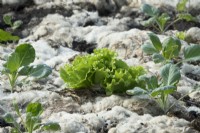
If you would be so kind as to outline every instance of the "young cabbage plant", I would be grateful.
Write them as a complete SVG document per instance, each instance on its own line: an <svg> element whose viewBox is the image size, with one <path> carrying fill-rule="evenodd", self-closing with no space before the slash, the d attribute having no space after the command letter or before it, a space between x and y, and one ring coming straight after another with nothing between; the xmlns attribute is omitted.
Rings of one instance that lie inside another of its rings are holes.
<svg viewBox="0 0 200 133"><path fill-rule="evenodd" d="M4 23L10 26L12 30L15 30L20 27L23 23L21 20L19 20L12 22L12 16L8 15L4 15L3 18Z"/></svg>
<svg viewBox="0 0 200 133"><path fill-rule="evenodd" d="M144 4L141 8L142 12L143 12L149 17L150 17L149 19L141 22L141 24L145 26L146 27L152 27L161 32L162 34L164 31L167 23L170 19L170 16L168 14L164 13L160 14L160 13L159 9L156 8L148 4Z"/></svg>
<svg viewBox="0 0 200 133"><path fill-rule="evenodd" d="M179 39L171 37L166 38L161 44L161 42L159 38L153 33L149 33L151 34L148 34L151 41L151 43L147 43L143 45L142 44L142 48L143 52L149 55L152 55L153 61L156 63L162 63L166 64L170 62L172 62L178 58L180 58L181 49L182 45ZM182 51L184 56L181 59L177 64L184 62L191 61L195 61L200 60L200 45L195 44L191 44L183 49L183 51Z"/></svg>
<svg viewBox="0 0 200 133"><path fill-rule="evenodd" d="M127 94L132 95L142 95L146 94L153 98L159 105L166 114L166 110L167 112L170 106L168 96L174 92L175 91L176 91L177 86L176 86L179 81L181 76L179 68L172 64L167 64L163 66L160 71L161 80L159 81L157 77L155 76L151 76L149 77L144 75L139 78L140 81L145 83L147 85L143 88L140 87L136 87L131 90L126 90Z"/></svg>
<svg viewBox="0 0 200 133"><path fill-rule="evenodd" d="M141 84L137 80L139 76L144 74L145 72L144 68L140 66L134 66L130 67L123 61L119 59L117 59L117 55L116 53L105 48L104 49L100 49L94 50L94 53L92 54L87 55L83 56L77 56L74 61L70 64L66 64L65 66L60 69L60 74L61 78L65 81L68 86L69 87L75 89L87 88L91 88L94 86L98 86L103 89L106 93L108 95L110 95L114 93L125 93L126 91L127 90L139 85Z"/></svg>
<svg viewBox="0 0 200 133"><path fill-rule="evenodd" d="M4 74L8 77L10 85L11 85L11 91L12 93L16 83L19 76L32 77L39 79L47 77L50 73L51 75L52 70L50 67L44 64L34 65L29 65L34 62L35 58L35 51L31 44L22 44L18 46L17 46L15 50L8 58L6 62L3 66L4 66L4 68L2 72Z"/></svg>
<svg viewBox="0 0 200 133"><path fill-rule="evenodd" d="M17 104L15 102L14 105L15 111L17 115L20 119L21 122L18 123L16 119L14 118L12 114L8 113L6 113L3 117L6 122L13 125L12 130L11 128L11 133L21 133L25 132L30 133L34 133L32 132L36 130L43 131L56 131L61 130L61 128L59 124L54 122L42 123L41 121L41 117L40 117L43 111L43 108L41 104L37 102L33 103L29 103L26 108L26 115L24 119L21 113Z"/></svg>
<svg viewBox="0 0 200 133"><path fill-rule="evenodd" d="M161 14L158 8L155 8L155 7L148 4L144 4L141 8L142 12L144 12L149 18L150 19L141 22L142 25L146 27L152 27L156 29L158 31L162 33L163 33L171 26L181 20L190 21L197 21L197 19L187 12L183 12L182 9L182 7L184 3L180 3L179 5L178 3L177 9L182 12L178 12L175 18L176 19L171 20L173 22L169 23L170 19L171 19L169 15L167 13L163 13Z"/></svg>
<svg viewBox="0 0 200 133"><path fill-rule="evenodd" d="M189 1L190 0L179 0L179 1L176 6L176 13L177 11L176 18L178 19L173 22L172 23L171 25L175 23L180 20L184 20L188 22L191 21L196 22L197 20L197 18L191 15L188 11L188 10L187 6L186 6Z"/></svg>

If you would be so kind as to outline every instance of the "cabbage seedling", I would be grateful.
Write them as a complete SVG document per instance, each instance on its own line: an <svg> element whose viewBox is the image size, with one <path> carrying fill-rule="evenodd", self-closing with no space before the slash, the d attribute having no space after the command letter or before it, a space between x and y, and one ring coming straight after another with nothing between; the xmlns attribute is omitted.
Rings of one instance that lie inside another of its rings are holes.
<svg viewBox="0 0 200 133"><path fill-rule="evenodd" d="M17 78L20 76L33 77L38 79L47 77L50 73L51 75L52 70L50 67L44 64L34 65L30 65L35 59L35 51L31 44L22 44L18 46L17 46L15 50L8 58L6 62L3 66L4 66L4 70L1 72L4 74L8 77L11 87L11 92L13 92L13 90L16 84Z"/></svg>
<svg viewBox="0 0 200 133"><path fill-rule="evenodd" d="M146 84L145 88L137 87L136 87L131 90L126 90L127 94L132 95L141 95L146 94L153 98L165 112L169 109L170 106L169 105L168 96L174 92L175 91L176 91L177 86L176 86L179 81L181 76L179 68L172 64L167 64L163 66L160 71L161 80L159 81L157 77L155 76L149 76L151 77L144 76L140 76L139 80L142 82L144 82Z"/></svg>
<svg viewBox="0 0 200 133"><path fill-rule="evenodd" d="M19 20L12 22L12 16L8 15L4 15L3 18L4 23L8 25L13 29L11 30L15 30L20 27L23 23L21 20Z"/></svg>
<svg viewBox="0 0 200 133"><path fill-rule="evenodd" d="M187 13L182 10L182 8L183 8L185 3L183 2L184 3L179 3L177 6L177 10L181 11L177 14L175 19L170 23L168 23L171 18L170 17L167 13L163 13L161 14L158 8L155 8L155 7L148 4L144 4L141 8L142 12L144 12L149 18L150 19L141 22L142 25L146 27L152 27L156 29L156 30L161 32L162 33L163 33L172 25L181 20L192 21L197 21L197 19L187 12Z"/></svg>
<svg viewBox="0 0 200 133"><path fill-rule="evenodd" d="M61 128L59 124L54 122L44 123L41 122L41 117L40 117L43 111L43 108L41 104L37 102L33 103L29 103L26 108L26 115L25 119L23 118L21 113L17 104L15 102L14 105L15 111L18 117L20 118L22 125L23 128L21 128L21 126L10 113L6 113L3 117L6 122L12 124L13 124L13 126L11 130L11 133L24 133L22 132L34 133L32 132L36 130L45 131L56 131L61 130Z"/></svg>
<svg viewBox="0 0 200 133"><path fill-rule="evenodd" d="M149 54L147 55L152 55L153 61L156 63L162 63L166 64L181 57L180 54L182 45L179 39L171 37L166 38L161 44L161 42L157 35L153 34L155 33L151 33L149 34L148 34L151 41L151 43L146 43L141 47L144 53ZM178 63L178 64L184 62L191 61L195 61L200 60L200 45L195 44L191 44L191 45L184 48L183 51L183 55L184 55Z"/></svg>

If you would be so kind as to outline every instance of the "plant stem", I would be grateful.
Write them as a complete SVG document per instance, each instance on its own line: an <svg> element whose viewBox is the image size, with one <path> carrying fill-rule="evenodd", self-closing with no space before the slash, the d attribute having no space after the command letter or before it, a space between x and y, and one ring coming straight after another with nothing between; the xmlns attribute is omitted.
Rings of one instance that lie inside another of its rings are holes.
<svg viewBox="0 0 200 133"><path fill-rule="evenodd" d="M14 74L8 75L10 84L11 86L11 93L13 93L13 92L17 78L18 78L18 74L16 73L12 73Z"/></svg>
<svg viewBox="0 0 200 133"><path fill-rule="evenodd" d="M167 26L166 27L163 31L164 32L171 26L180 20L182 19L178 18L172 22Z"/></svg>

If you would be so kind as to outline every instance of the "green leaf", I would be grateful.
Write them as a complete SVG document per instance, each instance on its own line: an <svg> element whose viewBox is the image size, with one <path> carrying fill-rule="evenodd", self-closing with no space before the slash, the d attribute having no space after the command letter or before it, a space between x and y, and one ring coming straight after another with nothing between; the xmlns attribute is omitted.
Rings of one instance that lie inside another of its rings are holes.
<svg viewBox="0 0 200 133"><path fill-rule="evenodd" d="M149 20L141 21L141 25L142 25L146 27L153 25L156 21L156 17L150 17L152 18L147 19Z"/></svg>
<svg viewBox="0 0 200 133"><path fill-rule="evenodd" d="M18 41L20 38L18 36L14 36L10 34L10 33L5 31L1 29L0 30L0 42L4 42L13 41Z"/></svg>
<svg viewBox="0 0 200 133"><path fill-rule="evenodd" d="M155 89L151 92L151 96L154 97L159 95L163 95L161 94L164 93L164 95L172 94L176 89L176 87L174 86L162 86L164 87L160 87Z"/></svg>
<svg viewBox="0 0 200 133"><path fill-rule="evenodd" d="M29 103L26 108L26 113L31 113L32 116L37 116L41 115L41 114L43 111L42 105L40 103L36 102L34 103Z"/></svg>
<svg viewBox="0 0 200 133"><path fill-rule="evenodd" d="M156 8L148 4L143 4L143 6L141 8L142 12L143 12L150 16L155 16L159 15L159 10Z"/></svg>
<svg viewBox="0 0 200 133"><path fill-rule="evenodd" d="M33 47L29 44L22 44L20 45L16 48L16 49L8 58L8 59L4 65L5 68L11 73L17 72L18 69L23 66L28 65L34 61L35 57L35 51Z"/></svg>
<svg viewBox="0 0 200 133"><path fill-rule="evenodd" d="M159 19L157 19L159 27L161 31L164 31L164 29L166 25L166 23L170 20L170 16L168 14L164 13L162 13L162 15L157 18Z"/></svg>
<svg viewBox="0 0 200 133"><path fill-rule="evenodd" d="M29 75L31 70L32 70L32 66L23 66L23 68L22 66L18 72L18 75L23 76L28 76Z"/></svg>
<svg viewBox="0 0 200 133"><path fill-rule="evenodd" d="M143 75L139 77L140 82L141 81L144 81L146 85L146 89L148 90L152 90L158 87L159 87L158 82L158 80L156 76L152 76L148 77L145 75Z"/></svg>
<svg viewBox="0 0 200 133"><path fill-rule="evenodd" d="M61 68L60 70L60 74L61 78L65 81L68 86L69 87L75 89L87 88L91 88L94 86L99 86L105 91L107 95L111 95L113 93L125 93L127 89L130 89L138 85L137 78L144 73L144 68L142 67L129 67L125 62L121 60L116 57L116 53L105 48L103 49L99 49L95 50L93 54L89 54L84 56L77 56L72 63L73 64L68 64Z"/></svg>
<svg viewBox="0 0 200 133"><path fill-rule="evenodd" d="M15 102L13 102L14 107L17 114L19 117L21 115L18 104Z"/></svg>
<svg viewBox="0 0 200 133"><path fill-rule="evenodd" d="M148 35L149 35L151 41L155 48L159 51L161 51L162 47L162 43L161 43L159 38L153 33L149 33Z"/></svg>
<svg viewBox="0 0 200 133"><path fill-rule="evenodd" d="M6 122L9 123L15 123L16 122L14 118L10 113L6 113L3 117Z"/></svg>
<svg viewBox="0 0 200 133"><path fill-rule="evenodd" d="M12 128L11 131L11 133L20 133L16 128Z"/></svg>
<svg viewBox="0 0 200 133"><path fill-rule="evenodd" d="M19 69L20 65L20 58L18 53L12 53L8 58L8 59L4 65L4 66L8 71L9 73L13 73L17 71Z"/></svg>
<svg viewBox="0 0 200 133"><path fill-rule="evenodd" d="M179 56L179 53L181 49L181 44L180 40L170 37L168 38L166 38L163 42L163 56L167 59L171 59L175 57Z"/></svg>
<svg viewBox="0 0 200 133"><path fill-rule="evenodd" d="M26 122L25 127L28 131L28 132L32 133L32 132L40 127L39 124L40 126L41 120L39 116L33 116L33 113L29 112L26 112L26 117L25 124Z"/></svg>
<svg viewBox="0 0 200 133"><path fill-rule="evenodd" d="M147 54L151 54L149 55L160 52L150 43L145 43L145 44L141 46L141 47L144 53L145 52Z"/></svg>
<svg viewBox="0 0 200 133"><path fill-rule="evenodd" d="M181 40L185 40L186 36L186 31L180 31L182 32L178 32L175 34L177 38Z"/></svg>
<svg viewBox="0 0 200 133"><path fill-rule="evenodd" d="M44 64L38 64L40 65L29 66L25 66L17 73L20 75L27 76L31 76L38 79L47 77L48 76L52 73L52 69L48 66Z"/></svg>
<svg viewBox="0 0 200 133"><path fill-rule="evenodd" d="M192 45L185 48L184 49L183 54L184 52L184 57L185 59L183 60L190 61L195 61L200 60L200 45L196 44L194 45Z"/></svg>
<svg viewBox="0 0 200 133"><path fill-rule="evenodd" d="M6 113L3 117L6 122L9 123L13 124L14 127L12 128L11 133L20 133L20 126L14 118L10 113Z"/></svg>
<svg viewBox="0 0 200 133"><path fill-rule="evenodd" d="M14 22L12 28L14 30L20 27L23 23L21 20L18 20Z"/></svg>
<svg viewBox="0 0 200 133"><path fill-rule="evenodd" d="M186 2L187 4L188 0L179 0L178 4L176 6L176 10L180 12L187 10L186 9Z"/></svg>
<svg viewBox="0 0 200 133"><path fill-rule="evenodd" d="M161 72L161 77L163 81L163 83L165 86L172 85L176 85L179 81L181 77L181 76L179 68L174 65L170 64L168 64L164 65L161 69L160 74Z"/></svg>
<svg viewBox="0 0 200 133"><path fill-rule="evenodd" d="M182 14L178 14L178 18L184 20L188 21L186 22L192 21L196 22L197 20L197 18L188 13L180 13Z"/></svg>
<svg viewBox="0 0 200 133"><path fill-rule="evenodd" d="M20 67L23 66L29 65L31 63L35 60L35 51L33 47L31 46L33 45L27 44L22 44L18 46L17 47L15 50L15 54L16 52L19 56L20 60Z"/></svg>
<svg viewBox="0 0 200 133"><path fill-rule="evenodd" d="M152 57L154 62L157 63L159 63L165 61L165 59L162 55L158 53L154 53Z"/></svg>
<svg viewBox="0 0 200 133"><path fill-rule="evenodd" d="M13 16L8 15L4 15L3 18L3 22L4 20L5 24L12 26L12 21L11 23L12 17Z"/></svg>
<svg viewBox="0 0 200 133"><path fill-rule="evenodd" d="M129 95L133 95L135 96L138 95L142 95L147 94L149 93L145 90L139 87L136 87L130 90L128 90L125 92Z"/></svg>
<svg viewBox="0 0 200 133"><path fill-rule="evenodd" d="M46 123L42 125L42 130L49 131L56 131L61 130L61 128L59 124L58 123L48 122L50 123Z"/></svg>

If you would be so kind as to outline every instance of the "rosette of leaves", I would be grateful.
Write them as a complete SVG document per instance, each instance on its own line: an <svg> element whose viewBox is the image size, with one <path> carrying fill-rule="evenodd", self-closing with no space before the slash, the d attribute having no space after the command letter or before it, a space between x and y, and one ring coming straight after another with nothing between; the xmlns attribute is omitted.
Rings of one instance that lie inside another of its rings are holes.
<svg viewBox="0 0 200 133"><path fill-rule="evenodd" d="M178 13L177 13L175 18L169 23L170 19L171 19L169 15L166 13L161 13L158 8L155 7L148 4L143 4L142 8L141 6L141 11L146 14L149 18L146 20L141 22L142 25L146 27L152 27L156 29L156 30L161 32L162 33L166 31L170 26L181 20L184 20L188 22L191 21L197 22L197 18L191 15L190 13L186 12L186 4L188 0L181 0L177 5L176 10L177 8Z"/></svg>
<svg viewBox="0 0 200 133"><path fill-rule="evenodd" d="M167 13L163 13L161 14L158 8L156 8L148 4L144 4L141 8L142 12L143 12L149 17L148 20L142 21L141 24L146 27L152 27L161 32L162 34L164 31L167 23L170 19L170 17Z"/></svg>
<svg viewBox="0 0 200 133"><path fill-rule="evenodd" d="M167 63L172 62L178 58L181 58L181 60L179 59L178 63L189 61L195 61L200 60L200 45L196 44L192 44L182 49L184 50L182 51L181 50L182 45L179 39L171 37L166 38L161 44L161 42L159 38L153 33L149 33L151 34L148 34L151 41L151 43L147 43L143 45L142 44L142 48L143 52L149 55L152 55L153 61L156 63L162 63L166 64ZM183 51L183 59L180 55L181 51L182 53Z"/></svg>
<svg viewBox="0 0 200 133"><path fill-rule="evenodd" d="M4 23L10 26L12 30L15 30L20 27L23 23L21 20L19 20L12 22L12 16L10 15L4 15L3 18Z"/></svg>
<svg viewBox="0 0 200 133"><path fill-rule="evenodd" d="M188 11L188 10L187 6L186 6L189 1L190 0L179 0L179 1L176 6L177 16L177 18L182 19L188 21L192 21L196 22L197 20L197 18L191 15Z"/></svg>
<svg viewBox="0 0 200 133"><path fill-rule="evenodd" d="M117 59L117 54L105 48L103 49L94 50L94 53L90 55L81 56L77 56L74 61L70 64L66 64L65 66L60 69L60 74L61 78L65 81L68 86L69 87L75 89L88 88L92 88L92 87L97 85L101 87L105 91L107 95L110 95L114 93L122 93L127 92L125 91L132 88L135 86L142 86L138 80L139 76L145 73L145 70L140 66L134 66L130 67L124 62L120 59Z"/></svg>
<svg viewBox="0 0 200 133"><path fill-rule="evenodd" d="M43 131L56 131L61 130L61 128L59 124L54 122L42 123L41 121L41 117L40 117L43 112L43 108L41 104L37 102L33 103L29 103L26 108L26 114L25 118L23 118L21 113L17 104L14 104L15 111L17 115L20 119L21 120L21 124L17 122L17 121L13 116L11 113L6 113L3 117L6 122L11 124L14 126L11 129L11 133L21 133L25 132L30 133L34 133L32 132L36 130Z"/></svg>
<svg viewBox="0 0 200 133"><path fill-rule="evenodd" d="M138 87L136 87L131 90L127 90L127 94L132 95L144 95L144 94L148 95L154 99L156 100L156 101L166 114L166 112L170 107L169 105L168 96L174 92L176 91L177 87L178 86L176 86L179 81L181 77L180 71L178 67L176 65L170 64L165 64L160 70L160 74L161 80L157 79L159 78L155 76L140 76L139 78L140 82L142 82L146 85L144 88Z"/></svg>
<svg viewBox="0 0 200 133"><path fill-rule="evenodd" d="M52 69L48 66L44 64L33 65L29 65L34 62L35 58L35 51L31 44L22 44L18 46L17 46L14 52L10 54L10 55L3 66L4 66L4 70L1 72L4 74L8 77L11 87L11 92L12 92L16 84L18 76L25 76L25 78L29 77L33 77L37 79L46 78L50 73L51 75Z"/></svg>

